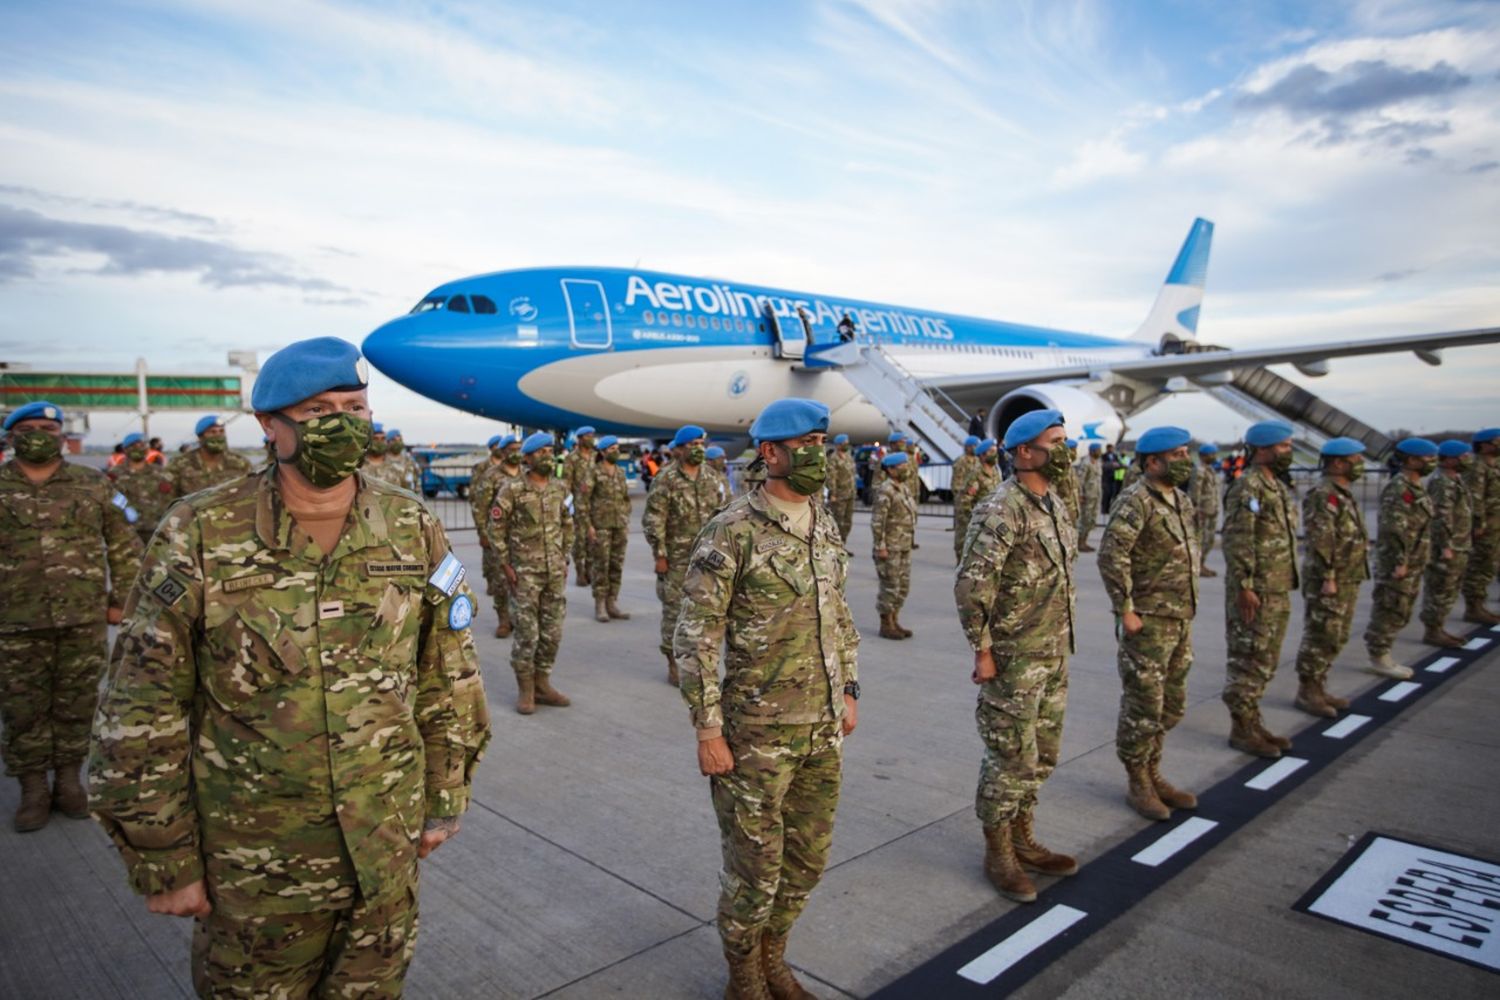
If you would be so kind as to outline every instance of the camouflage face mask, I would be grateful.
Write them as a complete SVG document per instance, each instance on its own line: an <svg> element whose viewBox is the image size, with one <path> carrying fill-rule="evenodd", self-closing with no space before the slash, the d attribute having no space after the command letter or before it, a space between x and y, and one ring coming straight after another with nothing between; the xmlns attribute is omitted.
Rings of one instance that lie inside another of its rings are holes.
<svg viewBox="0 0 1500 1000"><path fill-rule="evenodd" d="M404 443L398 439L396 440L391 440L387 442L387 452L392 455L400 455L404 449Z"/></svg>
<svg viewBox="0 0 1500 1000"><path fill-rule="evenodd" d="M202 446L205 451L212 454L219 454L224 453L227 449L227 439L220 437L209 437L203 439Z"/></svg>
<svg viewBox="0 0 1500 1000"><path fill-rule="evenodd" d="M1047 462L1037 470L1048 480L1054 482L1060 481L1072 473L1073 451L1064 441L1059 441L1047 451Z"/></svg>
<svg viewBox="0 0 1500 1000"><path fill-rule="evenodd" d="M317 416L298 422L277 413L279 419L296 429L296 448L291 461L300 473L315 487L326 489L337 485L355 472L368 448L372 433L370 422L347 412L328 416Z"/></svg>
<svg viewBox="0 0 1500 1000"><path fill-rule="evenodd" d="M34 429L17 432L13 437L12 442L18 458L31 464L43 465L59 457L61 453L61 443L59 437L47 431Z"/></svg>
<svg viewBox="0 0 1500 1000"><path fill-rule="evenodd" d="M131 462L143 462L147 456L147 450L143 447L133 447L126 450L126 455Z"/></svg>
<svg viewBox="0 0 1500 1000"><path fill-rule="evenodd" d="M1173 487L1181 487L1186 486L1191 477L1193 469L1192 459L1188 458L1170 460L1167 464L1166 479Z"/></svg>
<svg viewBox="0 0 1500 1000"><path fill-rule="evenodd" d="M790 469L784 478L791 489L800 496L812 496L823 488L826 477L826 453L821 445L808 445L796 448L790 448L778 442L778 447L787 453L790 459Z"/></svg>
<svg viewBox="0 0 1500 1000"><path fill-rule="evenodd" d="M550 450L540 449L526 457L527 465L532 472L538 475L549 476L554 470L554 457Z"/></svg>
<svg viewBox="0 0 1500 1000"><path fill-rule="evenodd" d="M693 445L687 449L685 457L685 463L693 465L701 465L705 459L706 453L706 448L701 445Z"/></svg>

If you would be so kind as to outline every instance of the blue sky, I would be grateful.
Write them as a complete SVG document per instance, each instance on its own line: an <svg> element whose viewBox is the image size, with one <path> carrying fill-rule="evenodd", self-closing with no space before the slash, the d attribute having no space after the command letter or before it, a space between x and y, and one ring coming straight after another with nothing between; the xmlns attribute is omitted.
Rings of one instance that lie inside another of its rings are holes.
<svg viewBox="0 0 1500 1000"><path fill-rule="evenodd" d="M546 264L640 265L1124 336L1138 324L1194 216L1218 224L1200 333L1207 341L1235 346L1467 328L1500 321L1500 4L1433 2L1219 4L906 0L728 3L460 3L10 2L0 9L0 359L76 369L127 369L142 355L159 371L223 370L228 349L270 351L295 338L330 333L356 340L440 282L474 272ZM1409 357L1343 360L1309 387L1378 426L1429 429L1499 423L1500 349L1464 349L1433 369ZM490 427L377 380L373 406L412 439L482 439ZM1235 434L1242 421L1207 398L1172 399L1135 419L1135 426L1178 421L1217 438ZM126 414L95 415L98 439L130 428ZM230 428L237 444L257 438L247 419ZM171 438L185 429L167 418L155 424Z"/></svg>

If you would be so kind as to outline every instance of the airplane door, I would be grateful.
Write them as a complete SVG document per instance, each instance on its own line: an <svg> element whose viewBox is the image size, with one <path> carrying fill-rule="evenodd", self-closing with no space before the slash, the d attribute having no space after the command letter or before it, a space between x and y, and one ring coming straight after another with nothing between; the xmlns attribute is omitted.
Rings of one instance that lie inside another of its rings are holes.
<svg viewBox="0 0 1500 1000"><path fill-rule="evenodd" d="M571 344L576 347L599 349L609 348L612 344L612 323L604 288L600 282L590 279L563 279L561 283L569 313Z"/></svg>
<svg viewBox="0 0 1500 1000"><path fill-rule="evenodd" d="M798 316L778 317L768 301L762 309L762 322L767 331L771 334L775 356L784 359L796 360L804 357L805 347L810 339L810 334Z"/></svg>

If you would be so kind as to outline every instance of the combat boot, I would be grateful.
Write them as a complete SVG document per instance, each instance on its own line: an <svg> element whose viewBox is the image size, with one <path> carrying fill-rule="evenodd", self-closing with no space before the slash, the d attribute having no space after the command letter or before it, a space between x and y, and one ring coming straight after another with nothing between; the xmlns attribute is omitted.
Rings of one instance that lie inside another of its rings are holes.
<svg viewBox="0 0 1500 1000"><path fill-rule="evenodd" d="M1228 743L1234 749L1257 756L1273 759L1281 756L1280 750L1262 737L1254 723L1253 716L1246 714L1233 714L1232 719L1232 728Z"/></svg>
<svg viewBox="0 0 1500 1000"><path fill-rule="evenodd" d="M1160 738L1158 740L1156 755L1150 758L1147 765L1147 773L1159 799L1166 806L1171 809L1193 810L1197 808L1197 799L1194 794L1177 788L1165 779L1160 770L1161 755Z"/></svg>
<svg viewBox="0 0 1500 1000"><path fill-rule="evenodd" d="M53 806L67 817L73 819L85 819L89 817L88 796L80 778L81 761L76 761L70 764L60 766L55 769L55 782L53 792Z"/></svg>
<svg viewBox="0 0 1500 1000"><path fill-rule="evenodd" d="M1439 626L1427 625L1424 630L1422 642L1426 644L1444 648L1454 648L1464 645L1463 641L1449 634Z"/></svg>
<svg viewBox="0 0 1500 1000"><path fill-rule="evenodd" d="M882 638L899 640L905 638L904 634L894 625L894 615L887 613L881 615L881 623L878 635Z"/></svg>
<svg viewBox="0 0 1500 1000"><path fill-rule="evenodd" d="M784 960L788 940L786 935L775 935L768 931L763 934L761 942L762 956L762 966L769 994L775 1000L817 1000L816 996L802 986Z"/></svg>
<svg viewBox="0 0 1500 1000"><path fill-rule="evenodd" d="M1463 617L1464 621L1480 624L1500 624L1500 617L1487 609L1483 602L1466 601L1466 609Z"/></svg>
<svg viewBox="0 0 1500 1000"><path fill-rule="evenodd" d="M622 620L629 620L632 616L618 607L616 596L610 596L606 601L606 612L611 619Z"/></svg>
<svg viewBox="0 0 1500 1000"><path fill-rule="evenodd" d="M1405 680L1414 676L1411 668L1394 661L1388 652L1378 654L1370 653L1368 671L1375 674L1392 679Z"/></svg>
<svg viewBox="0 0 1500 1000"><path fill-rule="evenodd" d="M1217 572L1205 565L1201 567L1199 575L1204 578L1213 578L1218 576Z"/></svg>
<svg viewBox="0 0 1500 1000"><path fill-rule="evenodd" d="M671 654L667 654L666 658L668 667L667 682L672 686L676 687L680 686L680 680L678 667L674 658Z"/></svg>
<svg viewBox="0 0 1500 1000"><path fill-rule="evenodd" d="M19 832L32 832L40 829L47 825L51 811L51 795L48 785L46 770L20 774L19 780L21 787L21 800L14 818L14 829Z"/></svg>
<svg viewBox="0 0 1500 1000"><path fill-rule="evenodd" d="M1293 742L1288 738L1274 734L1265 726L1258 708L1252 714L1253 724L1262 739L1274 746L1279 750L1286 750L1291 748Z"/></svg>
<svg viewBox="0 0 1500 1000"><path fill-rule="evenodd" d="M1298 693L1294 703L1295 707L1310 715L1331 718L1337 717L1338 710L1326 700L1320 684L1313 679L1299 679Z"/></svg>
<svg viewBox="0 0 1500 1000"><path fill-rule="evenodd" d="M522 676L518 675L517 680L519 692L516 707L518 713L524 715L532 715L535 711L535 685L533 676Z"/></svg>
<svg viewBox="0 0 1500 1000"><path fill-rule="evenodd" d="M1126 765L1128 784L1126 801L1139 814L1145 818L1157 821L1165 821L1170 819L1171 811L1162 801L1151 779L1146 764Z"/></svg>
<svg viewBox="0 0 1500 1000"><path fill-rule="evenodd" d="M534 679L534 695L536 704L544 706L557 707L568 707L571 703L570 699L550 685L550 673L537 672Z"/></svg>
<svg viewBox="0 0 1500 1000"><path fill-rule="evenodd" d="M588 587L591 583L589 574L581 564L576 570L576 586L583 587Z"/></svg>
<svg viewBox="0 0 1500 1000"><path fill-rule="evenodd" d="M510 616L508 607L497 608L498 622L494 635L498 638L507 638L513 633L513 624Z"/></svg>
<svg viewBox="0 0 1500 1000"><path fill-rule="evenodd" d="M894 629L901 634L902 638L909 638L913 636L914 632L903 625L899 622L899 612L893 612L891 615L891 623Z"/></svg>
<svg viewBox="0 0 1500 1000"><path fill-rule="evenodd" d="M1091 553L1096 551L1096 548L1089 544L1085 541L1081 541L1076 550L1081 553Z"/></svg>
<svg viewBox="0 0 1500 1000"><path fill-rule="evenodd" d="M758 941L753 951L746 956L737 956L726 951L725 955L729 969L729 979L725 993L725 1000L771 1000L762 962L761 945Z"/></svg>
<svg viewBox="0 0 1500 1000"><path fill-rule="evenodd" d="M1037 894L1033 883L1021 868L1012 842L1009 823L1002 822L984 828L986 847L984 866L986 877L1002 895L1016 902L1029 903L1035 901Z"/></svg>
<svg viewBox="0 0 1500 1000"><path fill-rule="evenodd" d="M1338 711L1342 711L1348 709L1350 703L1349 699L1337 696L1328 691L1325 680L1318 681L1319 690L1324 702Z"/></svg>
<svg viewBox="0 0 1500 1000"><path fill-rule="evenodd" d="M601 597L595 597L595 620L602 623L607 623L612 620L607 610L605 598Z"/></svg>
<svg viewBox="0 0 1500 1000"><path fill-rule="evenodd" d="M1017 861L1023 868L1053 876L1068 876L1076 873L1078 869L1077 860L1071 856L1054 852L1037 842L1034 836L1034 812L1027 811L1019 814L1010 825L1011 841Z"/></svg>

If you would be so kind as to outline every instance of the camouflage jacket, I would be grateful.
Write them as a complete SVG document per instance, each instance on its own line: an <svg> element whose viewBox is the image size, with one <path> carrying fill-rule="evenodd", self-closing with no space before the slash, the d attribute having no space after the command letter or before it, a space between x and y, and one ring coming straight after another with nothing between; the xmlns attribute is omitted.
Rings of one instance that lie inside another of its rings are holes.
<svg viewBox="0 0 1500 1000"><path fill-rule="evenodd" d="M1096 517L1102 494L1102 464L1083 456L1074 466L1082 505L1086 507L1091 497Z"/></svg>
<svg viewBox="0 0 1500 1000"><path fill-rule="evenodd" d="M231 481L252 472L252 465L248 460L232 450L227 450L219 457L223 460L217 469L210 469L205 462L203 449L199 447L178 456L171 461L167 469L176 497L184 497L210 487Z"/></svg>
<svg viewBox="0 0 1500 1000"><path fill-rule="evenodd" d="M1081 509L1081 498L1077 478L1070 472L1057 481L1051 484L1051 491L1057 495L1067 509L1070 521L1077 525Z"/></svg>
<svg viewBox="0 0 1500 1000"><path fill-rule="evenodd" d="M1077 532L1060 500L1053 495L1037 496L1015 478L1007 479L976 508L970 521L954 589L960 623L973 650L993 649L997 657L1057 658L1074 652L1075 608L1075 582L1071 575L1076 554Z"/></svg>
<svg viewBox="0 0 1500 1000"><path fill-rule="evenodd" d="M108 607L122 607L128 587L135 581L143 546L129 519L128 502L99 471L63 461L55 473L42 483L32 484L14 459L0 466L0 634L105 623Z"/></svg>
<svg viewBox="0 0 1500 1000"><path fill-rule="evenodd" d="M214 905L235 912L301 912L389 901L415 883L418 839L426 818L456 816L467 808L472 773L489 739L487 706L469 625L475 602L441 526L414 497L362 476L342 537L327 556L296 525L281 498L274 473L260 473L186 498L171 509L154 537L128 604L95 719L90 767L91 809L122 852L133 888L147 894L177 889L207 875Z"/></svg>
<svg viewBox="0 0 1500 1000"><path fill-rule="evenodd" d="M856 494L856 481L854 459L851 452L842 452L836 447L829 452L827 466L827 482L828 498L830 502L846 501L854 498Z"/></svg>
<svg viewBox="0 0 1500 1000"><path fill-rule="evenodd" d="M1257 594L1288 593L1299 588L1296 561L1297 517L1291 492L1280 480L1257 469L1247 469L1246 473L1233 483L1225 500L1225 519L1223 529L1223 550L1227 566L1226 593L1232 600L1237 591L1250 590Z"/></svg>
<svg viewBox="0 0 1500 1000"><path fill-rule="evenodd" d="M1500 459L1488 460L1483 456L1476 455L1464 474L1465 481L1468 486L1473 504L1475 528L1483 527L1486 532L1500 532Z"/></svg>
<svg viewBox="0 0 1500 1000"><path fill-rule="evenodd" d="M1325 580L1332 578L1341 587L1348 585L1356 586L1369 577L1368 534L1362 507L1349 490L1325 477L1304 496L1302 504L1302 520L1306 544L1302 576L1303 593L1309 595L1318 595Z"/></svg>
<svg viewBox="0 0 1500 1000"><path fill-rule="evenodd" d="M176 498L171 481L163 467L149 463L143 463L138 467L132 467L128 461L110 470L109 475L118 491L127 498L131 506L140 516L133 526L144 539L149 537Z"/></svg>
<svg viewBox="0 0 1500 1000"><path fill-rule="evenodd" d="M1220 506L1219 477L1215 471L1199 462L1193 466L1193 474L1188 487L1198 517L1204 520L1217 522Z"/></svg>
<svg viewBox="0 0 1500 1000"><path fill-rule="evenodd" d="M813 503L810 540L793 534L788 523L759 489L735 500L707 523L690 557L683 588L683 601L674 638L674 655L682 671L681 692L697 729L713 732L727 722L732 727L762 724L802 725L843 718L843 685L857 680L856 651L859 639L844 595L848 557L832 516L819 504ZM722 687L718 675L722 649L724 668Z"/></svg>
<svg viewBox="0 0 1500 1000"><path fill-rule="evenodd" d="M1395 568L1404 565L1408 569L1404 580L1409 583L1419 579L1430 557L1430 524L1434 516L1433 502L1419 480L1414 482L1402 473L1391 476L1381 495L1375 556L1376 579L1391 580Z"/></svg>
<svg viewBox="0 0 1500 1000"><path fill-rule="evenodd" d="M404 451L399 454L388 454L384 464L392 466L390 482L404 489L420 495L422 476L420 466L408 451Z"/></svg>
<svg viewBox="0 0 1500 1000"><path fill-rule="evenodd" d="M981 460L968 480L962 493L955 493L955 503L967 510L971 510L993 492L1001 482L998 464L994 465L985 463Z"/></svg>
<svg viewBox="0 0 1500 1000"><path fill-rule="evenodd" d="M956 502L958 498L965 490L976 474L981 461L977 456L965 453L953 462L950 480L950 489Z"/></svg>
<svg viewBox="0 0 1500 1000"><path fill-rule="evenodd" d="M1430 528L1432 553L1440 555L1445 548L1457 552L1467 552L1472 548L1473 534L1473 503L1468 488L1460 476L1448 476L1440 469L1427 478L1426 487L1433 506L1433 517Z"/></svg>
<svg viewBox="0 0 1500 1000"><path fill-rule="evenodd" d="M581 525L589 524L587 505L587 487L592 477L597 450L578 446L568 453L563 461L563 469L561 477L568 493L573 497L573 513Z"/></svg>
<svg viewBox="0 0 1500 1000"><path fill-rule="evenodd" d="M1130 613L1189 620L1196 615L1198 596L1199 540L1193 504L1185 492L1169 487L1164 493L1142 479L1124 492L1112 508L1103 536L1098 559L1099 571L1117 617Z"/></svg>
<svg viewBox="0 0 1500 1000"><path fill-rule="evenodd" d="M593 468L586 488L588 522L596 528L628 529L631 507L628 480L624 471L616 462L599 461Z"/></svg>
<svg viewBox="0 0 1500 1000"><path fill-rule="evenodd" d="M566 574L567 561L572 550L574 525L567 503L567 487L561 479L549 479L540 487L525 475L504 483L494 496L486 531L489 543L502 565L510 564L519 575Z"/></svg>
<svg viewBox="0 0 1500 1000"><path fill-rule="evenodd" d="M696 479L687 477L678 463L673 463L660 473L653 482L647 498L642 521L645 537L655 558L666 557L670 565L681 567L686 565L698 533L723 504L723 479L714 471L702 465Z"/></svg>
<svg viewBox="0 0 1500 1000"><path fill-rule="evenodd" d="M876 494L871 512L871 529L874 549L898 553L910 551L913 543L918 509L904 483L887 478Z"/></svg>
<svg viewBox="0 0 1500 1000"><path fill-rule="evenodd" d="M410 489L405 484L405 468L398 460L387 455L378 463L364 462L361 466L361 471L369 478L375 479L401 489Z"/></svg>
<svg viewBox="0 0 1500 1000"><path fill-rule="evenodd" d="M506 471L504 465L486 460L473 466L467 493L476 529L483 535L490 516L494 498L500 488L508 482L521 478L522 472L518 465L513 472Z"/></svg>

